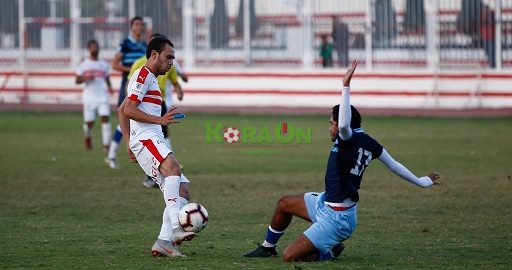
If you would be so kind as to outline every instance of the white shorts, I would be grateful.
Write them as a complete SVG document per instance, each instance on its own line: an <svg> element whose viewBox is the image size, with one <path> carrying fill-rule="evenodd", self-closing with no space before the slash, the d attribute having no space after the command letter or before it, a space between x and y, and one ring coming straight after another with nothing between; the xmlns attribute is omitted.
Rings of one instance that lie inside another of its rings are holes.
<svg viewBox="0 0 512 270"><path fill-rule="evenodd" d="M96 112L97 112L99 116L109 116L110 114L110 106L108 102L88 102L83 104L83 112L84 122L91 122L96 120Z"/></svg>
<svg viewBox="0 0 512 270"><path fill-rule="evenodd" d="M138 163L145 173L149 176L162 188L162 184L165 178L159 171L159 167L161 163L168 155L173 153L169 144L167 140L162 137L164 136L155 135L148 139L140 140L135 140L130 142L130 148L134 154L136 158ZM189 181L183 174L181 177L181 183L189 183Z"/></svg>

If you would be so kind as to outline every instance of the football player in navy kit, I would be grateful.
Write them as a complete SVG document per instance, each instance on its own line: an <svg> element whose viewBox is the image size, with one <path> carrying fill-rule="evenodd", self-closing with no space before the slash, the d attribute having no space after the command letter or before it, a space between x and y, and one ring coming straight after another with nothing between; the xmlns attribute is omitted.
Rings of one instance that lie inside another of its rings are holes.
<svg viewBox="0 0 512 270"><path fill-rule="evenodd" d="M293 216L297 216L313 223L303 234L298 237L284 250L283 259L288 262L299 261L330 260L339 257L344 247L342 242L351 236L356 227L357 221L357 204L359 200L358 192L363 174L366 168L372 160L378 159L395 174L407 181L424 188L434 185L440 177L439 173L432 172L422 177L417 177L402 164L394 160L386 150L374 139L363 131L361 124L361 117L356 108L350 105L350 82L357 65L355 60L344 77L340 103L334 107L330 121L330 134L334 144L329 155L325 177L325 191L320 193L311 192L293 196L283 196L278 202L266 235L265 242L254 250L244 255L246 257L266 257L277 256L276 245L279 239L291 222Z"/></svg>

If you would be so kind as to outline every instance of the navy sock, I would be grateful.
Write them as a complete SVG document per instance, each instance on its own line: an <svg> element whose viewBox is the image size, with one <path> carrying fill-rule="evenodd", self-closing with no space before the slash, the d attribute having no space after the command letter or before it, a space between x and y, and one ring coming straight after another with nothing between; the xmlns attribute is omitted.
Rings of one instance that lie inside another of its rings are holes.
<svg viewBox="0 0 512 270"><path fill-rule="evenodd" d="M275 247L280 238L284 233L284 231L278 231L271 228L271 226L269 226L267 230L265 241L262 245L265 247Z"/></svg>
<svg viewBox="0 0 512 270"><path fill-rule="evenodd" d="M113 138L114 141L118 143L120 142L123 136L119 126L118 126L115 131Z"/></svg>

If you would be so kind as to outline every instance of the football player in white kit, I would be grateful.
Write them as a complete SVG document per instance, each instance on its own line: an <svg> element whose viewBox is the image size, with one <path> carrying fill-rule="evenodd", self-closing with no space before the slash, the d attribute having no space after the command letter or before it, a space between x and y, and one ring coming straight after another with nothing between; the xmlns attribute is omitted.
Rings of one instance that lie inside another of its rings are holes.
<svg viewBox="0 0 512 270"><path fill-rule="evenodd" d="M83 102L83 110L84 124L83 126L85 138L85 147L88 151L92 149L92 129L96 117L97 112L101 118L102 126L101 124L103 147L104 151L108 150L111 134L111 126L109 120L110 111L109 98L109 94L113 93L109 78L110 66L104 61L99 59L99 46L96 40L90 40L87 44L90 56L79 65L76 71L76 84L83 84L83 92L82 96Z"/></svg>
<svg viewBox="0 0 512 270"><path fill-rule="evenodd" d="M147 175L151 176L161 188L166 205L163 215L163 222L159 236L152 249L153 256L183 256L176 246L183 241L189 241L196 235L192 232L186 232L181 228L178 218L180 208L188 203L188 192L184 194L180 193L181 183L188 183L187 179L183 176L179 164L174 155L169 144L164 138L161 126L179 122L173 119L178 112L175 107L170 108L168 112L161 116L161 104L163 100L157 81L157 76L165 74L172 66L174 57L174 50L172 42L165 38L154 38L149 42L146 52L147 63L134 73L130 79L127 89L127 97L118 109L119 120L124 137L129 138L128 151L132 162L137 162Z"/></svg>

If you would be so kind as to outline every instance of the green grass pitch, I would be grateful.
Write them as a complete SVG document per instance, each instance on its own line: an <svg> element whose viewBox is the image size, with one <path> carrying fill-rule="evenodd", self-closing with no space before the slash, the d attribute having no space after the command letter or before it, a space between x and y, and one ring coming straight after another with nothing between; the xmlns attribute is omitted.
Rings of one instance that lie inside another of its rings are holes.
<svg viewBox="0 0 512 270"><path fill-rule="evenodd" d="M129 164L123 143L119 153L121 170L111 170L104 164L98 122L94 129L94 150L88 153L83 147L81 115L77 113L38 113L0 112L0 140L2 144L0 158L0 268L37 269L466 269L508 269L512 263L512 119L454 119L363 117L363 125L366 131L382 143L393 156L421 176L435 169L442 174L441 185L428 189L421 189L401 180L376 161L366 170L361 187L357 231L345 243L347 247L340 260L320 263L284 263L281 258L259 259L245 259L240 256L262 241L276 202L281 195L322 190L325 167L331 144L328 134L328 116L277 116L213 114L189 114L180 124L170 127L176 155L191 182L192 201L202 203L210 213L209 226L192 241L182 245L180 250L190 256L179 259L151 257L150 249L158 234L164 204L159 189L145 189L141 184L144 175L138 165ZM221 143L207 144L205 137L205 124L222 122L227 126L274 127L284 121L301 128L312 128L312 143L254 151ZM277 246L279 252L309 225L306 221L295 219Z"/></svg>

